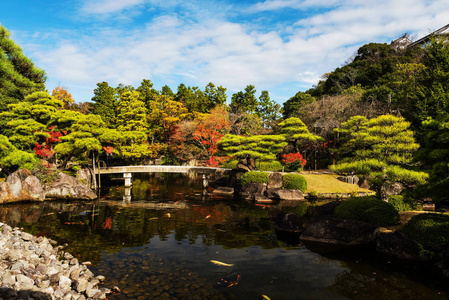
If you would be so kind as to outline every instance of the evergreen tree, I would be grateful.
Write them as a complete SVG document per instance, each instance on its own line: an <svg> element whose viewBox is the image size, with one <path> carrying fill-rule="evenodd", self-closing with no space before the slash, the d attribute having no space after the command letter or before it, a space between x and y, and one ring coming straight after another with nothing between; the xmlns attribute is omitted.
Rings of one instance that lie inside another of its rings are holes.
<svg viewBox="0 0 449 300"><path fill-rule="evenodd" d="M24 55L20 47L10 38L10 34L7 29L0 25L0 111L6 110L9 103L16 103L23 100L25 96L35 91L43 91L45 88L45 79L46 81L45 72L35 67L31 60Z"/></svg>
<svg viewBox="0 0 449 300"><path fill-rule="evenodd" d="M94 97L92 98L93 104L92 103L93 108L92 113L101 116L106 123L110 126L114 126L116 115L115 111L118 103L117 97L116 90L107 83L103 81L102 83L97 83L97 87L94 91Z"/></svg>
<svg viewBox="0 0 449 300"><path fill-rule="evenodd" d="M255 113L258 105L258 101L255 95L256 93L255 87L252 85L247 85L244 91L245 92L241 91L234 94L232 96L230 108L233 113L244 112L251 114Z"/></svg>
<svg viewBox="0 0 449 300"><path fill-rule="evenodd" d="M218 149L222 150L222 153L233 158L241 159L249 157L261 161L276 161L280 152L287 144L285 137L281 135L256 135L247 137L227 134L217 143Z"/></svg>
<svg viewBox="0 0 449 300"><path fill-rule="evenodd" d="M412 161L414 152L419 148L419 144L415 143L413 132L409 129L410 123L406 122L404 118L390 115L384 115L379 117L368 120L360 117L353 117L347 122L342 124L342 129L337 129L341 133L346 133L350 136L346 137L344 148L352 150L352 157L345 158L341 163L330 167L334 170L341 173L353 173L367 176L378 189L378 196L385 197L381 192L380 188L386 181L395 182L400 182L408 186L425 183L428 176L422 172L411 171L406 168Z"/></svg>
<svg viewBox="0 0 449 300"><path fill-rule="evenodd" d="M307 127L299 118L291 117L278 124L281 129L280 134L285 136L286 140L290 142L294 145L296 152L300 152L302 150L307 146L309 146L313 143L319 141L323 141L323 138L313 134L309 132Z"/></svg>

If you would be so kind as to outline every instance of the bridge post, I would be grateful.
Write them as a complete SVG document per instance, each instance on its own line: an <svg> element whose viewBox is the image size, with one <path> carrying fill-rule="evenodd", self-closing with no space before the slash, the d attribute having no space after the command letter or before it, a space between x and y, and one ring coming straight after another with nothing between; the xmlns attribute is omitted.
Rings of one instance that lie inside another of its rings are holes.
<svg viewBox="0 0 449 300"><path fill-rule="evenodd" d="M124 176L125 182L125 188L127 187L131 187L132 185L132 173L128 172L125 172L123 176Z"/></svg>
<svg viewBox="0 0 449 300"><path fill-rule="evenodd" d="M204 189L208 187L209 185L208 179L206 174L203 173L202 176L203 187Z"/></svg>

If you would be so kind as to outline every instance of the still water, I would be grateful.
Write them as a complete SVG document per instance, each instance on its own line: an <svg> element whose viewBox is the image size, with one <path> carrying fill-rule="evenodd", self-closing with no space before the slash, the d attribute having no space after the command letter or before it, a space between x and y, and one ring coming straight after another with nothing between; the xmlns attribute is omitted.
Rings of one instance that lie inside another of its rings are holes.
<svg viewBox="0 0 449 300"><path fill-rule="evenodd" d="M105 287L118 286L123 293L112 295L108 299L263 299L263 295L272 299L449 299L449 282L441 278L432 270L417 266L393 261L377 255L371 250L347 253L318 254L307 249L294 237L277 236L273 220L280 211L293 211L304 216L305 221L313 207L305 204L295 207L274 207L258 206L212 195L203 195L200 177L169 174L135 174L131 191L124 191L123 181L102 177L103 188L98 201L28 203L2 206L0 212L0 220L14 226L19 226L36 235L43 235L69 245L67 250L83 261L92 261L92 272L106 276ZM219 264L210 261L218 261L226 265Z"/></svg>

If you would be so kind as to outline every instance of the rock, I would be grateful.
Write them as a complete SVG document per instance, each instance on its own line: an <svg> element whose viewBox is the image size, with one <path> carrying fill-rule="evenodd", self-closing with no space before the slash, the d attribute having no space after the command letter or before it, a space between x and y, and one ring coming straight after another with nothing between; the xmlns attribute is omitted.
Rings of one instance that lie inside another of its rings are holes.
<svg viewBox="0 0 449 300"><path fill-rule="evenodd" d="M86 291L88 285L88 281L85 277L81 277L77 279L79 280L75 280L74 285L76 291L80 293Z"/></svg>
<svg viewBox="0 0 449 300"><path fill-rule="evenodd" d="M398 230L394 232L380 232L376 240L376 251L385 254L398 258L416 261L424 261L428 260L428 259L420 255L420 249L417 243L412 239L405 234Z"/></svg>
<svg viewBox="0 0 449 300"><path fill-rule="evenodd" d="M363 179L363 180L358 182L359 187L365 189L370 189L371 187L367 179Z"/></svg>
<svg viewBox="0 0 449 300"><path fill-rule="evenodd" d="M301 190L291 189L280 189L276 190L270 191L273 198L281 200L304 200L304 196L302 191Z"/></svg>
<svg viewBox="0 0 449 300"><path fill-rule="evenodd" d="M273 173L269 173L269 180L267 188L270 189L278 189L282 188L283 184L283 174L279 172L271 172Z"/></svg>
<svg viewBox="0 0 449 300"><path fill-rule="evenodd" d="M41 183L37 177L33 175L32 176L28 176L22 183L22 189L28 193L31 199L36 200L43 201L45 198L44 190L43 189Z"/></svg>
<svg viewBox="0 0 449 300"><path fill-rule="evenodd" d="M90 289L86 291L86 296L90 298L92 298L98 294L99 293L100 293L102 292L98 289ZM99 299L101 298L96 298Z"/></svg>
<svg viewBox="0 0 449 300"><path fill-rule="evenodd" d="M234 195L234 188L230 187L218 187L211 193L219 195L225 195L230 196Z"/></svg>
<svg viewBox="0 0 449 300"><path fill-rule="evenodd" d="M381 186L380 191L382 197L386 197L390 195L399 195L403 191L404 187L401 183L397 182L392 183L388 182L386 182Z"/></svg>
<svg viewBox="0 0 449 300"><path fill-rule="evenodd" d="M93 170L90 168L84 168L77 171L76 178L77 179L81 182L87 185L88 187L93 188L93 176L94 178Z"/></svg>
<svg viewBox="0 0 449 300"><path fill-rule="evenodd" d="M38 178L32 175L31 171L25 169L21 169L13 173L8 176L5 182L0 183L0 203L23 201L43 201L45 198L44 193L42 187Z"/></svg>
<svg viewBox="0 0 449 300"><path fill-rule="evenodd" d="M74 177L67 175L63 173L58 174L59 179L53 182L49 188L45 191L45 195L47 198L60 199L81 199L92 200L97 198L97 195L86 185L82 183Z"/></svg>
<svg viewBox="0 0 449 300"><path fill-rule="evenodd" d="M324 216L309 223L305 230L303 232L300 238L304 243L313 244L331 245L338 246L353 246L364 245L374 243L376 235L376 226L353 220L335 218L331 216Z"/></svg>
<svg viewBox="0 0 449 300"><path fill-rule="evenodd" d="M19 174L16 172L14 172L7 177L6 182L8 185L11 193L13 197L18 198L20 193L22 189L22 183Z"/></svg>
<svg viewBox="0 0 449 300"><path fill-rule="evenodd" d="M266 184L262 183L257 183L249 182L251 183L247 183L241 188L240 193L242 196L255 195L264 195L265 192L267 187Z"/></svg>
<svg viewBox="0 0 449 300"><path fill-rule="evenodd" d="M346 183L347 181L347 177L345 176L338 176L337 179L338 180Z"/></svg>
<svg viewBox="0 0 449 300"><path fill-rule="evenodd" d="M19 274L17 275L16 276L16 282L14 285L15 288L17 288L17 290L25 290L31 289L34 285L34 280L24 275L20 274Z"/></svg>
<svg viewBox="0 0 449 300"><path fill-rule="evenodd" d="M255 196L254 194L254 200L256 203L263 204L271 204L275 202L271 199L263 195L256 194Z"/></svg>

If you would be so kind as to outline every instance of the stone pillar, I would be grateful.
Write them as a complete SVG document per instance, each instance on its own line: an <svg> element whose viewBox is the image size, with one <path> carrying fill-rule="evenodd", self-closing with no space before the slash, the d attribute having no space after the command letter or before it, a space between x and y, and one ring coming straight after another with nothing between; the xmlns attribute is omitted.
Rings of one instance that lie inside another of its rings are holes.
<svg viewBox="0 0 449 300"><path fill-rule="evenodd" d="M123 199L124 202L130 202L132 198L131 195L131 188L129 187L125 187L125 189Z"/></svg>
<svg viewBox="0 0 449 300"><path fill-rule="evenodd" d="M132 185L132 173L124 173L125 184L125 188L127 187L131 187Z"/></svg>
<svg viewBox="0 0 449 300"><path fill-rule="evenodd" d="M206 174L202 174L202 178L203 186L204 189L208 187L209 184L208 179Z"/></svg>

